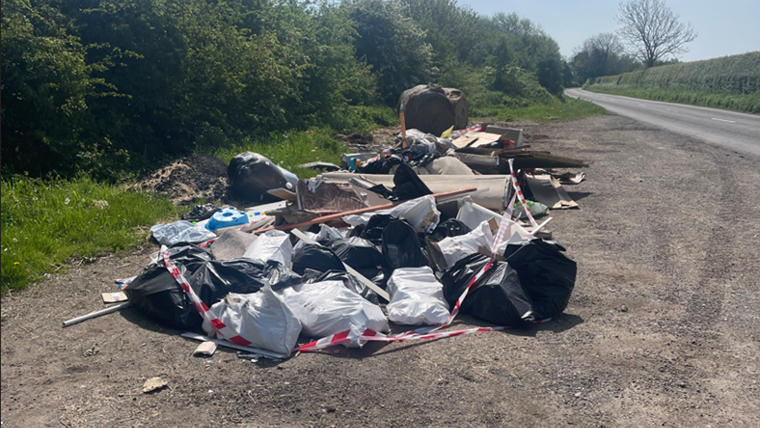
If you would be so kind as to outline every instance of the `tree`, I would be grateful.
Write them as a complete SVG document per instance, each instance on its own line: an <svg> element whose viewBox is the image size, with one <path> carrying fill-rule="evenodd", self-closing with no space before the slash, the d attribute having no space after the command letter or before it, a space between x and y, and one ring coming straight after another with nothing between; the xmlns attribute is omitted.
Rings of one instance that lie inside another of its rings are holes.
<svg viewBox="0 0 760 428"><path fill-rule="evenodd" d="M619 5L619 14L616 19L621 28L618 33L630 43L635 50L635 55L649 67L654 66L658 60L668 55L676 56L689 51L684 45L694 40L698 36L690 25L679 22L679 16L666 6L664 0L632 0Z"/></svg>
<svg viewBox="0 0 760 428"><path fill-rule="evenodd" d="M632 57L627 54L617 35L610 33L601 33L585 40L581 46L575 49L570 64L578 78L578 83L583 84L587 79L591 79L601 76L618 74L636 69L639 65Z"/></svg>

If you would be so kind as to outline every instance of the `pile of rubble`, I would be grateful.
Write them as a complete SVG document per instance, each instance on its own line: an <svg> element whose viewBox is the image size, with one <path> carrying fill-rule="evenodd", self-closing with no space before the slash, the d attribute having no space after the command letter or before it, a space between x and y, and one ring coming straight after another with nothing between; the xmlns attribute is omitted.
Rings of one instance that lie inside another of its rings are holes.
<svg viewBox="0 0 760 428"><path fill-rule="evenodd" d="M199 206L177 223L155 225L150 231L162 247L138 276L117 281L122 291L104 294L104 299L119 305L64 323L68 325L131 305L164 325L189 332L182 336L206 342L197 351L202 354L212 353L216 344L238 349L242 357L286 358L298 351L311 351L337 345L360 346L370 341L388 342L431 339L476 332L520 328L549 320L564 311L575 284L576 266L545 226L552 218L541 219L552 210L578 207L562 186L583 182L584 173L556 173L551 169L587 167L582 161L533 150L523 142L522 130L479 125L457 131L452 127L437 136L417 129L405 129L404 121L393 145L377 153L357 153L344 156L340 165L317 163L309 165L323 172L310 179L300 180L260 154L245 152L232 159L227 171L230 187L236 199L253 201L253 206L240 210L233 207ZM465 330L448 329L460 312L495 325ZM411 330L390 335L392 325L416 326Z"/></svg>

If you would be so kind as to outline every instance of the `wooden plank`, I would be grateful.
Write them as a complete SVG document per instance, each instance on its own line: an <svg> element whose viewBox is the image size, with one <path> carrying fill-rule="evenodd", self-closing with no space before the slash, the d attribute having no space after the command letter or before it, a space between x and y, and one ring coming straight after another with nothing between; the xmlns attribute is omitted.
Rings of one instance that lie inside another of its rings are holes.
<svg viewBox="0 0 760 428"><path fill-rule="evenodd" d="M355 277L361 282L381 297L390 303L390 297L388 293L384 290L362 275L350 266L343 261L343 264L347 271L349 273ZM304 233L297 229L292 229L291 233L306 243L321 246L319 243L307 237Z"/></svg>

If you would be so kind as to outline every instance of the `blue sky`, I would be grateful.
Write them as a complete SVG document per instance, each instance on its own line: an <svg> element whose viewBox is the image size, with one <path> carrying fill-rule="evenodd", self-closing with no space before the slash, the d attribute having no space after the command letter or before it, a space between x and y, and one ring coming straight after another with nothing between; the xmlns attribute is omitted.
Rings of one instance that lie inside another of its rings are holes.
<svg viewBox="0 0 760 428"><path fill-rule="evenodd" d="M695 41L688 44L689 52L679 57L683 61L692 61L752 51L760 50L760 0L727 0L717 1L695 0L666 0L666 4L681 17L681 21L690 23L699 34ZM619 2L614 0L584 0L580 1L542 0L504 0L500 1L478 0L459 0L459 5L468 6L480 14L489 15L499 12L516 13L522 18L527 18L543 27L545 31L559 43L562 55L567 56L588 37L603 32L614 32L617 28L616 17Z"/></svg>

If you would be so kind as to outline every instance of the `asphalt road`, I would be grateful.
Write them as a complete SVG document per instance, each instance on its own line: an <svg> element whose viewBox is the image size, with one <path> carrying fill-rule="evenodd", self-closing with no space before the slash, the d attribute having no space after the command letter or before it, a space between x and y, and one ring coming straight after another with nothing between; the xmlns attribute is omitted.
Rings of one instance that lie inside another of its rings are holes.
<svg viewBox="0 0 760 428"><path fill-rule="evenodd" d="M739 151L760 155L760 115L756 115L688 105L647 100L629 97L594 93L575 88L566 90L566 95L595 103L611 112L673 132Z"/></svg>

